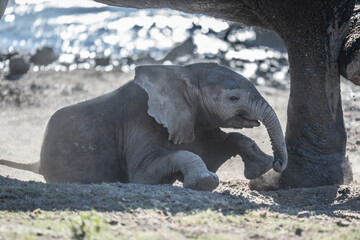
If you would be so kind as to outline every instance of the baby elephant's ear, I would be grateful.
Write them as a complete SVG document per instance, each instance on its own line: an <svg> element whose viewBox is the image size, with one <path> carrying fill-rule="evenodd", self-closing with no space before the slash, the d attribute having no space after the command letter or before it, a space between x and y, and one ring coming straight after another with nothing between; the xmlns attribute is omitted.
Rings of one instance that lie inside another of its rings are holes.
<svg viewBox="0 0 360 240"><path fill-rule="evenodd" d="M169 140L177 144L193 142L195 138L194 131L195 120L196 102L195 88L193 84L194 77L188 68L180 66L149 65L147 66L140 66L135 69L135 77L134 81L148 93L148 107L149 105L148 114L156 119L156 121L167 128L169 135Z"/></svg>

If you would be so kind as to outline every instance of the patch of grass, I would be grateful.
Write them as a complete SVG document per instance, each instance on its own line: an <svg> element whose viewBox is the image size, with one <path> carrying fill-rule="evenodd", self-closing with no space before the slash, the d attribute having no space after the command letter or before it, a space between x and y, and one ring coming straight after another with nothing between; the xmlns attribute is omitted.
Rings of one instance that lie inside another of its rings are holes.
<svg viewBox="0 0 360 240"><path fill-rule="evenodd" d="M349 240L360 239L360 229L358 228L353 228L348 231L342 233L337 237L339 238L332 238L335 240L335 239L344 240Z"/></svg>
<svg viewBox="0 0 360 240"><path fill-rule="evenodd" d="M250 211L246 214L242 215L224 215L220 212L209 210L188 214L179 214L175 216L175 220L189 228L193 228L206 229L206 227L211 226L212 232L219 233L219 237L225 236L229 233L242 232L252 238L263 238L268 239L279 238L279 236L297 237L320 239L360 239L360 231L356 225L351 225L343 227L338 226L336 222L331 222L327 221L323 222L312 219L299 219L296 217L285 215L273 214L273 213L267 216L256 211ZM205 233L199 235L205 239L208 237ZM214 239L218 239L216 235L209 238ZM230 240L235 236L230 233ZM194 237L193 235L187 235L189 237Z"/></svg>
<svg viewBox="0 0 360 240"><path fill-rule="evenodd" d="M93 210L92 212L82 213L75 219L71 220L71 224L70 227L72 234L72 238L77 240L88 239L96 239L98 238L100 234L101 234L107 231L106 226L101 216L95 216L99 214L93 214L95 213Z"/></svg>
<svg viewBox="0 0 360 240"><path fill-rule="evenodd" d="M36 210L32 212L0 212L0 225L4 226L0 232L0 236L4 236L7 239L27 239L50 238L69 239L69 238L78 240L85 239L115 239L116 235L116 231L108 231L109 224L105 222L105 214L94 211L81 212L63 211L54 211L56 212Z"/></svg>
<svg viewBox="0 0 360 240"><path fill-rule="evenodd" d="M243 215L225 215L219 211L209 210L171 215L164 214L161 210L141 209L136 209L129 212L99 212L94 210L86 211L46 211L36 210L32 212L0 212L0 238L9 239L74 239L78 240L89 239L186 239L216 239L220 240L229 239L248 238L282 239L291 238L297 236L306 239L359 239L360 231L356 224L343 227L339 226L334 222L318 222L313 219L300 219L287 215L277 215L272 213L263 214L258 211L250 211Z"/></svg>

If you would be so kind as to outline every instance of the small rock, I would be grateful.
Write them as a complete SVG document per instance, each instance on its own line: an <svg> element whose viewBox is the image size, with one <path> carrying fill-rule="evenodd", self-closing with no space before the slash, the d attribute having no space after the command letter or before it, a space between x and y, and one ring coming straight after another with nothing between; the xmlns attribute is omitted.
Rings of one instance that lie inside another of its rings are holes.
<svg viewBox="0 0 360 240"><path fill-rule="evenodd" d="M254 235L250 236L250 239L260 239L263 237L257 234Z"/></svg>
<svg viewBox="0 0 360 240"><path fill-rule="evenodd" d="M225 190L221 193L224 195L231 195L231 194L230 190L226 189L228 190Z"/></svg>
<svg viewBox="0 0 360 240"><path fill-rule="evenodd" d="M356 145L360 145L360 140L357 140L356 143Z"/></svg>
<svg viewBox="0 0 360 240"><path fill-rule="evenodd" d="M35 54L30 58L30 61L36 65L45 66L46 66L53 62L57 59L57 57L54 52L54 50L50 47L44 47L40 49L37 49Z"/></svg>
<svg viewBox="0 0 360 240"><path fill-rule="evenodd" d="M9 63L10 73L11 74L25 74L30 68L30 64L22 57L15 57L17 58L12 58Z"/></svg>
<svg viewBox="0 0 360 240"><path fill-rule="evenodd" d="M343 220L339 220L337 223L338 226L345 227L349 226L351 224L347 221Z"/></svg>
<svg viewBox="0 0 360 240"><path fill-rule="evenodd" d="M297 217L300 218L309 218L310 216L310 212L306 211L301 211L303 212L298 212Z"/></svg>
<svg viewBox="0 0 360 240"><path fill-rule="evenodd" d="M75 84L75 86L71 88L71 91L74 92L79 92L84 91L84 84L82 83L79 83Z"/></svg>
<svg viewBox="0 0 360 240"><path fill-rule="evenodd" d="M300 236L302 235L303 229L299 228L296 228L295 233L295 235Z"/></svg>
<svg viewBox="0 0 360 240"><path fill-rule="evenodd" d="M261 217L266 217L267 215L267 211L265 210L261 211L259 213L260 218Z"/></svg>
<svg viewBox="0 0 360 240"><path fill-rule="evenodd" d="M347 212L343 212L345 213L340 213L340 215L339 216L350 222L352 218L353 219L360 219L360 215L359 213Z"/></svg>
<svg viewBox="0 0 360 240"><path fill-rule="evenodd" d="M338 191L339 194L345 195L350 193L350 188L348 186L342 185L343 186L339 186Z"/></svg>
<svg viewBox="0 0 360 240"><path fill-rule="evenodd" d="M96 57L95 60L95 65L98 66L106 66L110 65L110 57Z"/></svg>
<svg viewBox="0 0 360 240"><path fill-rule="evenodd" d="M39 214L43 211L39 208L36 209L32 211L34 212L32 213L37 214Z"/></svg>
<svg viewBox="0 0 360 240"><path fill-rule="evenodd" d="M118 223L119 222L115 220L111 220L107 222L111 225L117 225Z"/></svg>
<svg viewBox="0 0 360 240"><path fill-rule="evenodd" d="M250 193L251 195L256 197L260 195L255 191L251 191Z"/></svg>
<svg viewBox="0 0 360 240"><path fill-rule="evenodd" d="M360 121L360 118L355 118L355 121Z"/></svg>

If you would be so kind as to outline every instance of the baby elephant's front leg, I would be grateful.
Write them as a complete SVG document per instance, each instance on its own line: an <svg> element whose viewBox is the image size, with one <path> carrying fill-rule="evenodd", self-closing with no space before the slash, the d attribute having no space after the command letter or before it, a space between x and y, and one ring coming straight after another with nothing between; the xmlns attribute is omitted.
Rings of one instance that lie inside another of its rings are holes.
<svg viewBox="0 0 360 240"><path fill-rule="evenodd" d="M244 163L244 174L247 179L254 179L259 177L271 169L274 158L271 156L264 153L253 140L239 133L228 133L228 141L230 141L231 145L235 147L236 154L238 154L241 156Z"/></svg>
<svg viewBox="0 0 360 240"><path fill-rule="evenodd" d="M148 184L155 184L172 183L167 181L163 179L174 179L170 176L176 175L180 171L184 178L183 185L186 188L190 188L196 190L210 191L216 188L219 184L218 176L214 173L208 170L203 160L197 155L188 151L181 150L179 151L171 151L165 154L159 156L155 159L152 160L150 164L144 164L134 172L134 173L130 178L130 182Z"/></svg>

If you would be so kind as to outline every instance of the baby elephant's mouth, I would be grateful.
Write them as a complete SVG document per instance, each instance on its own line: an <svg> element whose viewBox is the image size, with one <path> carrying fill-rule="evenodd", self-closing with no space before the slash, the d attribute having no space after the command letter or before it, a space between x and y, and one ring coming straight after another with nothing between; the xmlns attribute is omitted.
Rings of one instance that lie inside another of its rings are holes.
<svg viewBox="0 0 360 240"><path fill-rule="evenodd" d="M225 124L224 128L234 128L238 129L245 128L251 128L260 126L260 122L257 120L250 119L246 118L242 115L239 114L226 120L225 120L224 124Z"/></svg>

